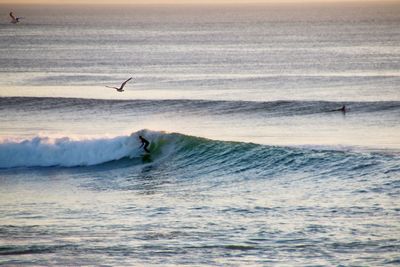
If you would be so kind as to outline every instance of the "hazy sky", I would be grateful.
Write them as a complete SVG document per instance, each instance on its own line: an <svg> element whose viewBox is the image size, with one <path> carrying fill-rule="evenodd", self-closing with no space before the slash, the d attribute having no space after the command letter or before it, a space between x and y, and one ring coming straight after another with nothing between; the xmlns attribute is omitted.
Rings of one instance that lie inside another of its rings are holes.
<svg viewBox="0 0 400 267"><path fill-rule="evenodd" d="M303 2L362 2L379 2L379 0L0 0L0 4L212 4L233 3L237 4L244 3L278 3L285 2L283 3L292 2L300 3ZM400 2L400 0L395 0L392 2Z"/></svg>

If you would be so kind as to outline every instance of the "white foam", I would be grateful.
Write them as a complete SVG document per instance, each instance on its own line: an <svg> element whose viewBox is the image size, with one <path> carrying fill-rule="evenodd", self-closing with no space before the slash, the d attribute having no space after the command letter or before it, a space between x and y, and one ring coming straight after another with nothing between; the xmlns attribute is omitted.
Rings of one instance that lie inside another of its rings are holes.
<svg viewBox="0 0 400 267"><path fill-rule="evenodd" d="M3 140L0 144L0 168L24 167L41 166L62 166L66 167L79 166L87 166L99 164L114 160L118 160L125 157L135 157L141 155L140 142L137 137L139 133L135 133L129 136L119 136L111 138L86 139L82 140L73 139L69 137L58 138L40 137L35 137L29 140L17 141Z"/></svg>

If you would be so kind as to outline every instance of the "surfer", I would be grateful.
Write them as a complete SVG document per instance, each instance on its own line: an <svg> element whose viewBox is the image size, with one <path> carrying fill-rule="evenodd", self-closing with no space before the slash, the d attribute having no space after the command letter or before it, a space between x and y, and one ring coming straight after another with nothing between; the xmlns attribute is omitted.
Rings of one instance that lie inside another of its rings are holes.
<svg viewBox="0 0 400 267"><path fill-rule="evenodd" d="M344 104L341 108L333 110L331 110L331 112L340 111L343 113L346 113L347 109L345 105Z"/></svg>
<svg viewBox="0 0 400 267"><path fill-rule="evenodd" d="M149 146L150 142L143 137L144 136L139 135L139 139L140 139L142 143L140 147L141 148L142 146L144 150L148 153L150 153L150 151L146 148Z"/></svg>

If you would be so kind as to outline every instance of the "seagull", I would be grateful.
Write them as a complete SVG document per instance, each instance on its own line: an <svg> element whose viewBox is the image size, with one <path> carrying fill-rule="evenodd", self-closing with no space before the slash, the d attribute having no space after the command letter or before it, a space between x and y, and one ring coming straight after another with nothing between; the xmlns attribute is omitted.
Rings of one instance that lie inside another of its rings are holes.
<svg viewBox="0 0 400 267"><path fill-rule="evenodd" d="M119 92L123 92L124 91L123 89L126 83L132 79L132 77L123 82L119 88L117 87L106 86L106 87L115 89Z"/></svg>
<svg viewBox="0 0 400 267"><path fill-rule="evenodd" d="M9 16L10 16L12 20L11 19L11 23L15 24L19 23L21 18L17 17L14 16L12 11L11 13L10 11Z"/></svg>

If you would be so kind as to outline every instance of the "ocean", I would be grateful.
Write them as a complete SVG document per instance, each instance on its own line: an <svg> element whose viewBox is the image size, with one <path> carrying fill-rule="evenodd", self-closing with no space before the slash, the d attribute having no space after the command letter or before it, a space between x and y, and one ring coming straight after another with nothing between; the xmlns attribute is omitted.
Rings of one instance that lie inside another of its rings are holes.
<svg viewBox="0 0 400 267"><path fill-rule="evenodd" d="M400 259L400 4L395 2L355 3L233 5L69 5L0 5L0 62L0 265L11 266L342 266L399 266ZM140 135L150 141L150 154L141 149ZM7 16L10 11L22 18L19 24L11 24ZM106 86L117 86L130 77L134 78L119 92Z"/></svg>

